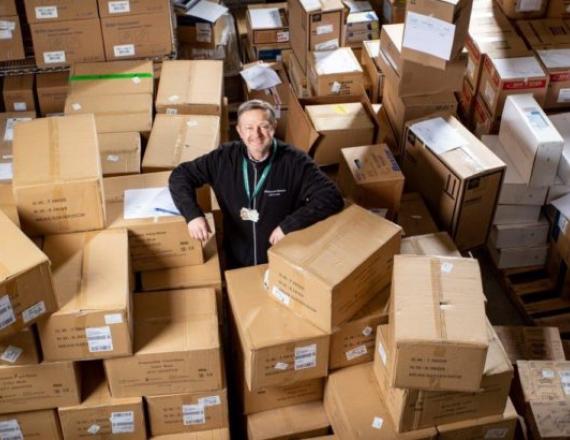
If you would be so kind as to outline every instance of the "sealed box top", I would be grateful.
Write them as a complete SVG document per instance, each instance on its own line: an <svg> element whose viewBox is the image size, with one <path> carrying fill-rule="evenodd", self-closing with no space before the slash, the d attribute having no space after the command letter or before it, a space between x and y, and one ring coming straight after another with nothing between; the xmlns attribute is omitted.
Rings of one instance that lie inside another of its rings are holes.
<svg viewBox="0 0 570 440"><path fill-rule="evenodd" d="M537 78L544 78L546 75L540 64L535 56L521 56L505 58L502 58L491 56L491 61L495 69L497 74L502 81L518 79L526 80Z"/></svg>
<svg viewBox="0 0 570 440"><path fill-rule="evenodd" d="M127 231L123 229L113 229L100 231L81 233L53 235L45 237L43 249L51 261L55 288L58 304L61 308L56 314L80 313L84 311L115 310L127 310L129 306L129 260ZM123 321L128 318L123 316Z"/></svg>
<svg viewBox="0 0 570 440"><path fill-rule="evenodd" d="M326 336L326 332L318 328L306 320L295 315L290 311L272 299L264 287L264 275L267 265L261 265L253 267L226 271L226 277L230 302L240 334L248 348L253 350L294 341L301 339Z"/></svg>
<svg viewBox="0 0 570 440"><path fill-rule="evenodd" d="M70 93L91 95L134 94L145 93L152 94L154 89L154 78L153 65L151 61L135 60L125 60L123 61L100 62L90 63L78 63L71 66L69 81L70 81Z"/></svg>
<svg viewBox="0 0 570 440"><path fill-rule="evenodd" d="M312 57L316 72L319 75L330 75L364 71L354 54L353 50L349 47L342 47L337 49L329 51L316 51L310 53Z"/></svg>
<svg viewBox="0 0 570 440"><path fill-rule="evenodd" d="M216 299L214 289L196 289L173 290L148 293L137 292L134 296L134 350L138 355L154 353L163 353L176 351L205 350L216 349L220 347L218 332L218 322L216 308Z"/></svg>
<svg viewBox="0 0 570 440"><path fill-rule="evenodd" d="M54 183L64 181L72 181L98 179L102 177L98 143L94 116L90 114L72 116L40 118L15 126L13 147L14 151L14 172L13 181L15 187L29 186Z"/></svg>
<svg viewBox="0 0 570 440"><path fill-rule="evenodd" d="M358 102L353 103L329 104L309 105L305 106L305 110L309 117L315 129L320 132L329 131L359 129L375 129L366 110L362 104Z"/></svg>
<svg viewBox="0 0 570 440"><path fill-rule="evenodd" d="M386 144L363 146L344 148L341 151L342 156L348 167L354 179L359 184L363 184L381 182L385 181L404 180L404 177L390 150Z"/></svg>
<svg viewBox="0 0 570 440"><path fill-rule="evenodd" d="M536 50L537 55L543 64L545 68L549 71L566 70L570 70L570 47L568 48L562 48L542 49Z"/></svg>
<svg viewBox="0 0 570 440"><path fill-rule="evenodd" d="M270 5L260 4L248 5L248 12L247 16L249 24L253 30L279 29L288 27L287 6L287 2L283 3L274 3Z"/></svg>
<svg viewBox="0 0 570 440"><path fill-rule="evenodd" d="M395 255L394 260L394 269L392 281L392 312L391 321L394 328L394 336L397 343L405 342L412 343L416 342L455 343L460 345L488 347L488 337L486 325L484 296L479 265L476 259L447 257L400 255Z"/></svg>
<svg viewBox="0 0 570 440"><path fill-rule="evenodd" d="M299 269L319 278L325 284L334 287L347 277L384 244L401 232L401 228L397 225L366 210L356 205L352 205L340 213L330 217L307 228L288 234L286 238L270 248L269 255L274 254L278 255ZM374 236L374 240L369 239Z"/></svg>
<svg viewBox="0 0 570 440"><path fill-rule="evenodd" d="M524 401L528 402L532 400L541 401L563 400L570 401L570 361L531 361L519 360L516 364L522 390Z"/></svg>

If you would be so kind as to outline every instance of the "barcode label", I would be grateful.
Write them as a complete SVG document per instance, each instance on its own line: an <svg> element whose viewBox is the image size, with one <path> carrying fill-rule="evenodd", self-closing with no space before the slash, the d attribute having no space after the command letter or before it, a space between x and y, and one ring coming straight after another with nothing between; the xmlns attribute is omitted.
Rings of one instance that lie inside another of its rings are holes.
<svg viewBox="0 0 570 440"><path fill-rule="evenodd" d="M549 124L542 112L539 108L530 108L525 110L525 114L528 121L531 126L536 129L541 130L549 128Z"/></svg>
<svg viewBox="0 0 570 440"><path fill-rule="evenodd" d="M28 308L22 312L22 316L24 323L27 323L32 320L40 316L46 312L46 307L44 301L41 301Z"/></svg>
<svg viewBox="0 0 570 440"><path fill-rule="evenodd" d="M350 361L354 359L362 356L366 354L367 354L367 349L365 345L361 345L345 352L348 361Z"/></svg>
<svg viewBox="0 0 570 440"><path fill-rule="evenodd" d="M382 417L374 417L372 424L372 427L378 430L381 430L384 422Z"/></svg>
<svg viewBox="0 0 570 440"><path fill-rule="evenodd" d="M367 337L371 335L373 331L372 327L368 326L363 329L362 334Z"/></svg>
<svg viewBox="0 0 570 440"><path fill-rule="evenodd" d="M126 411L124 412L112 412L110 417L112 433L114 434L119 433L133 433L135 429L134 428L134 411Z"/></svg>
<svg viewBox="0 0 570 440"><path fill-rule="evenodd" d="M37 6L39 7L35 7L35 12L36 18L40 20L43 19L56 18L58 17L58 13L57 6Z"/></svg>
<svg viewBox="0 0 570 440"><path fill-rule="evenodd" d="M119 324L123 322L123 318L121 313L114 313L112 314L106 314L104 317L105 323L106 325Z"/></svg>
<svg viewBox="0 0 570 440"><path fill-rule="evenodd" d="M119 161L120 159L121 158L117 155L111 154L107 156L106 159L108 162L112 162L114 163ZM106 324L109 324L107 321Z"/></svg>
<svg viewBox="0 0 570 440"><path fill-rule="evenodd" d="M166 110L166 114L169 115L177 115L177 109L175 108L167 108Z"/></svg>
<svg viewBox="0 0 570 440"><path fill-rule="evenodd" d="M545 379L551 379L555 377L555 373L553 370L549 369L543 369L542 372L542 377Z"/></svg>
<svg viewBox="0 0 570 440"><path fill-rule="evenodd" d="M4 329L17 321L16 320L12 307L9 296L5 294L0 300L0 329Z"/></svg>
<svg viewBox="0 0 570 440"><path fill-rule="evenodd" d="M119 45L113 46L114 55L115 57L119 57L134 56L135 54L135 48L134 44L127 44L123 45Z"/></svg>
<svg viewBox="0 0 570 440"><path fill-rule="evenodd" d="M498 439L505 438L509 430L508 428L491 428L493 429L488 429L485 434L485 439Z"/></svg>
<svg viewBox="0 0 570 440"><path fill-rule="evenodd" d="M196 41L199 42L210 43L212 40L212 33L211 24L209 23L196 23Z"/></svg>
<svg viewBox="0 0 570 440"><path fill-rule="evenodd" d="M0 421L0 439L5 440L24 440L24 439L19 423L15 418L10 420Z"/></svg>
<svg viewBox="0 0 570 440"><path fill-rule="evenodd" d="M219 396L215 395L216 396L211 396L200 398L198 400L198 404L203 406L204 407L216 406L221 404L221 400Z"/></svg>
<svg viewBox="0 0 570 440"><path fill-rule="evenodd" d="M321 25L316 27L316 34L318 35L322 35L326 34L331 33L333 32L334 28L332 24L328 24L326 25Z"/></svg>
<svg viewBox="0 0 570 440"><path fill-rule="evenodd" d="M291 305L290 304L290 296L284 292L276 286L273 286L272 290L272 294L278 301L287 306Z"/></svg>
<svg viewBox="0 0 570 440"><path fill-rule="evenodd" d="M290 38L289 33L289 31L278 31L276 34L276 36L277 42L281 43L282 42L288 42Z"/></svg>
<svg viewBox="0 0 570 440"><path fill-rule="evenodd" d="M203 406L199 404L193 405L182 405L183 420L183 424L185 425L206 424L205 415L205 411Z"/></svg>
<svg viewBox="0 0 570 440"><path fill-rule="evenodd" d="M2 29L0 29L0 40L9 40L13 38L13 31Z"/></svg>
<svg viewBox="0 0 570 440"><path fill-rule="evenodd" d="M301 347L295 347L294 369L297 370L316 367L317 363L316 359L317 351L317 344L310 344L312 345Z"/></svg>
<svg viewBox="0 0 570 440"><path fill-rule="evenodd" d="M120 1L110 1L108 4L108 9L110 14L123 13L131 12L130 11L130 4L129 0L124 0Z"/></svg>
<svg viewBox="0 0 570 440"><path fill-rule="evenodd" d="M0 20L0 30L14 31L16 28L16 22L7 20Z"/></svg>
<svg viewBox="0 0 570 440"><path fill-rule="evenodd" d="M15 346L9 345L4 351L0 357L1 360L11 363L15 363L20 356L23 352L23 349Z"/></svg>
<svg viewBox="0 0 570 440"><path fill-rule="evenodd" d="M13 106L15 111L27 111L27 106L26 102L14 102Z"/></svg>
<svg viewBox="0 0 570 440"><path fill-rule="evenodd" d="M104 326L102 327L90 327L85 329L86 336L88 341L88 348L90 353L113 351L113 347L111 331L109 326Z"/></svg>
<svg viewBox="0 0 570 440"><path fill-rule="evenodd" d="M98 433L100 430L100 426L96 424L92 424L87 430L88 433L93 435Z"/></svg>
<svg viewBox="0 0 570 440"><path fill-rule="evenodd" d="M43 55L44 63L48 64L61 63L65 63L66 61L65 51L51 51L49 52L43 52Z"/></svg>

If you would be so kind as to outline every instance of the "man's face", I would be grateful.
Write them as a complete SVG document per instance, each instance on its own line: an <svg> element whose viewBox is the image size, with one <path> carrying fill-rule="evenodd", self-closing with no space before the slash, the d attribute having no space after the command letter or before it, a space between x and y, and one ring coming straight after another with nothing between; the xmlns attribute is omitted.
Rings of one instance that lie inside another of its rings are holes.
<svg viewBox="0 0 570 440"><path fill-rule="evenodd" d="M272 143L275 130L274 126L268 118L266 111L259 109L254 109L242 113L238 121L237 130L242 140L250 153L255 156L265 152L269 148Z"/></svg>

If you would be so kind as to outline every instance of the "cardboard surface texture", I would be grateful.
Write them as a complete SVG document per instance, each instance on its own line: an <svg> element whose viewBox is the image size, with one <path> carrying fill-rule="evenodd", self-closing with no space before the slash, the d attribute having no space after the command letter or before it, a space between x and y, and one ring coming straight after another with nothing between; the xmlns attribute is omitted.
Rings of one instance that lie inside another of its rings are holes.
<svg viewBox="0 0 570 440"><path fill-rule="evenodd" d="M513 326L493 326L500 340L512 363L515 364L519 360L565 360L563 348L558 328L554 327L535 327Z"/></svg>
<svg viewBox="0 0 570 440"><path fill-rule="evenodd" d="M104 177L134 174L139 174L141 171L141 135L137 132L124 132L122 133L99 133L98 137L100 152L100 158L102 166L102 172Z"/></svg>

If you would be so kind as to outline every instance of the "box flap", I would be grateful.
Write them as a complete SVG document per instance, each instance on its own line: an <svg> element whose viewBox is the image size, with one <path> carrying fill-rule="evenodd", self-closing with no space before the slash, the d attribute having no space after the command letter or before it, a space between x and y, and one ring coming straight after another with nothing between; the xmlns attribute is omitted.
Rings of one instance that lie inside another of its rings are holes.
<svg viewBox="0 0 570 440"><path fill-rule="evenodd" d="M291 86L290 88L288 101L289 105L288 112L288 121L286 135L286 142L308 153L319 138L319 135L312 125L309 118L295 94Z"/></svg>
<svg viewBox="0 0 570 440"><path fill-rule="evenodd" d="M429 234L413 236L402 239L401 244L401 254L423 255L444 256L461 257L461 253L458 251L457 247L447 232L440 232Z"/></svg>
<svg viewBox="0 0 570 440"><path fill-rule="evenodd" d="M309 105L305 106L305 110L308 115L313 127L319 132L328 131L359 129L366 129L374 127L369 115L361 103L358 102L354 103L348 103Z"/></svg>

